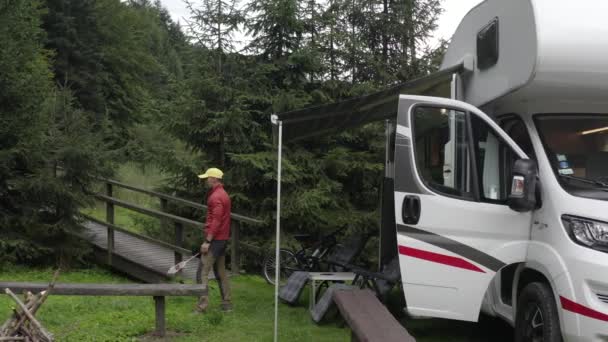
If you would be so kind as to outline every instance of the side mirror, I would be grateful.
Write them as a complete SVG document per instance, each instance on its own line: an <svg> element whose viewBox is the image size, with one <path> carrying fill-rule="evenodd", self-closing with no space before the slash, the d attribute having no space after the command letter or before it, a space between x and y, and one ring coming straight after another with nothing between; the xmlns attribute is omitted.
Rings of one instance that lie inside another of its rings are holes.
<svg viewBox="0 0 608 342"><path fill-rule="evenodd" d="M512 175L511 192L508 198L508 204L511 209L518 212L527 212L535 209L537 205L537 184L538 174L536 162L529 159L518 159L513 166Z"/></svg>

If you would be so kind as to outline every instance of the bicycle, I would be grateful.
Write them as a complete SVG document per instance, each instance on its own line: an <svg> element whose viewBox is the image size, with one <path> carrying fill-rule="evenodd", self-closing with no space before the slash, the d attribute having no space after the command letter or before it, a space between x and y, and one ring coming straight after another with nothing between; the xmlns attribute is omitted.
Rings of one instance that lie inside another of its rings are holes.
<svg viewBox="0 0 608 342"><path fill-rule="evenodd" d="M279 252L280 268L280 273L279 275L282 286L285 280L295 271L320 271L321 267L321 261L337 244L336 236L345 229L341 228L325 236L321 237L318 241L314 241L314 237L309 234L297 234L292 237L298 241L301 247L297 252L287 248L280 248ZM275 273L276 267L275 250L273 250L265 256L263 263L263 276L268 283L274 285L275 283Z"/></svg>

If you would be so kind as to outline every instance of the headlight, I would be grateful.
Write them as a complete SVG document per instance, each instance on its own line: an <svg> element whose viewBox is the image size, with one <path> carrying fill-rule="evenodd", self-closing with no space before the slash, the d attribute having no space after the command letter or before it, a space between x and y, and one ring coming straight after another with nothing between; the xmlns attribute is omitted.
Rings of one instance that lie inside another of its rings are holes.
<svg viewBox="0 0 608 342"><path fill-rule="evenodd" d="M578 244L603 251L608 252L608 223L588 219L566 215L562 215L562 221L571 238Z"/></svg>

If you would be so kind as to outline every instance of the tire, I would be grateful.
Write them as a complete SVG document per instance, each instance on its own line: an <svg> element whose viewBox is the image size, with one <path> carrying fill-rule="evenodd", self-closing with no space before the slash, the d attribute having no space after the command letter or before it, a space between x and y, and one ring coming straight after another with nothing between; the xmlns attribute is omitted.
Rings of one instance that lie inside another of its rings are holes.
<svg viewBox="0 0 608 342"><path fill-rule="evenodd" d="M294 252L288 249L281 248L279 254L280 252L280 284L283 285L288 277L294 272L292 271L299 269L299 266L296 258ZM263 262L263 275L266 281L270 284L275 285L275 270L276 266L275 257L275 251L273 251L268 253Z"/></svg>
<svg viewBox="0 0 608 342"><path fill-rule="evenodd" d="M515 342L558 342L562 341L559 318L554 295L548 284L540 282L534 282L525 286L521 292L517 301L517 309L515 321Z"/></svg>

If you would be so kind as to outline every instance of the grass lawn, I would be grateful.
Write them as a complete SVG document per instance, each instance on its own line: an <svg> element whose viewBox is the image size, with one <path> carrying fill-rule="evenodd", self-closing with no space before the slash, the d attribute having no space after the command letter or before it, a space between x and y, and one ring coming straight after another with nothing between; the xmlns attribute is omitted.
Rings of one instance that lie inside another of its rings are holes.
<svg viewBox="0 0 608 342"><path fill-rule="evenodd" d="M215 282L211 282L211 304L209 312L203 315L193 313L195 298L189 297L167 297L166 313L167 317L167 329L179 334L169 340L176 341L271 341L273 336L273 287L269 286L260 276L238 276L232 281L234 309L231 313L224 314L219 311L219 291ZM152 297L109 297L55 296L51 295L37 315L45 327L55 335L58 341L134 341L154 329L154 311ZM305 306L294 308L280 305L280 340L285 341L349 341L350 333L347 329L335 325L317 326L310 320ZM62 273L58 282L122 283L130 280L115 275L105 270L96 268L88 270L78 270ZM38 281L45 282L51 279L53 270L25 268L13 266L0 270L0 281ZM0 296L0 322L9 317L13 302L6 296Z"/></svg>
<svg viewBox="0 0 608 342"><path fill-rule="evenodd" d="M273 321L273 287L268 285L260 276L244 275L232 279L234 311L226 314L219 312L219 291L215 282L211 282L211 310L205 315L192 313L196 299L189 297L167 297L167 329L178 334L169 341L272 341ZM136 341L154 329L154 313L152 297L107 297L51 296L37 315L42 322L56 337L58 341ZM480 324L435 319L402 321L410 332L419 342L458 341L512 341L512 328L498 319L483 318ZM280 303L280 340L289 342L306 341L350 341L350 330L346 327L341 327L337 318L319 326L310 320L306 305L308 297L306 289L301 298L301 305L293 308ZM100 268L67 271L60 275L59 282L123 283L131 281ZM49 281L53 270L11 266L0 269L0 281ZM0 296L0 322L9 317L12 303L6 296Z"/></svg>

